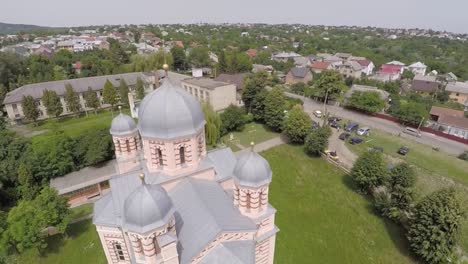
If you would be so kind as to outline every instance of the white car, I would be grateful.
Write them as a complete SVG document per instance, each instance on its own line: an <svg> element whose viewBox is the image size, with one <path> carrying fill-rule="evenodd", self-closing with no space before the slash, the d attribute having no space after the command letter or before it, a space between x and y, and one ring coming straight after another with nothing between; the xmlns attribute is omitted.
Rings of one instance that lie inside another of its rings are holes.
<svg viewBox="0 0 468 264"><path fill-rule="evenodd" d="M358 128L357 134L360 135L364 135L368 133L369 133L370 129L369 127L364 127L359 129Z"/></svg>
<svg viewBox="0 0 468 264"><path fill-rule="evenodd" d="M316 110L313 112L314 116L315 116L319 118L323 117L322 116L322 112L318 110Z"/></svg>

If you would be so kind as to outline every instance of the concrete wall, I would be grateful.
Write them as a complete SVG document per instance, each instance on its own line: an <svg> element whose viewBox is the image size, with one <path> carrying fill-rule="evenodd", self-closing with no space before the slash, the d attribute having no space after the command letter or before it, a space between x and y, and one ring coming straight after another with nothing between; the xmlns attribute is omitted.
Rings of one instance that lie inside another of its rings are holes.
<svg viewBox="0 0 468 264"><path fill-rule="evenodd" d="M236 92L236 86L233 84L228 84L224 86L220 86L213 89L209 89L191 84L182 82L182 87L189 93L196 98L199 102L203 103L206 102L210 103L215 111L221 111L228 107L230 104L237 105L239 104L237 99Z"/></svg>

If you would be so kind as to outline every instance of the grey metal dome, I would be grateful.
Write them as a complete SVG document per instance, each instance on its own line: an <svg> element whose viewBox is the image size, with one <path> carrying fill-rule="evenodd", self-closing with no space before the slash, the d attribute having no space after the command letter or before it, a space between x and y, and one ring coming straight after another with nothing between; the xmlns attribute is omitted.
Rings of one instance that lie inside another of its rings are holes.
<svg viewBox="0 0 468 264"><path fill-rule="evenodd" d="M195 98L181 88L173 84L170 80L166 78L160 88L157 89L146 96L143 100L139 108L139 122L138 126L142 137L146 137L162 139L170 139L185 136L192 135L198 132L205 124L204 116L199 103Z"/></svg>
<svg viewBox="0 0 468 264"><path fill-rule="evenodd" d="M123 225L128 230L142 234L161 227L168 223L174 212L174 206L166 191L159 185L154 185L142 184L129 195L124 202Z"/></svg>
<svg viewBox="0 0 468 264"><path fill-rule="evenodd" d="M234 169L234 179L237 184L248 187L259 187L266 184L270 183L272 178L272 173L268 162L262 157L258 154L253 151L249 151L240 155Z"/></svg>
<svg viewBox="0 0 468 264"><path fill-rule="evenodd" d="M129 116L121 113L113 119L111 124L110 133L115 136L122 136L127 135L133 133L137 131L137 126L134 120Z"/></svg>

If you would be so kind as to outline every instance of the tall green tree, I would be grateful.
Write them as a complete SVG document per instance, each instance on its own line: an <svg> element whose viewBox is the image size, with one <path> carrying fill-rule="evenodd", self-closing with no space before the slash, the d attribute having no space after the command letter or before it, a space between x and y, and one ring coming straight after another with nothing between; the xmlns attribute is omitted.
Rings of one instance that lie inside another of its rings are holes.
<svg viewBox="0 0 468 264"><path fill-rule="evenodd" d="M129 105L129 101L128 97L129 89L124 79L121 79L120 82L119 86L119 90L120 102L126 107L130 106Z"/></svg>
<svg viewBox="0 0 468 264"><path fill-rule="evenodd" d="M145 94L145 90L144 83L142 79L138 77L137 79L135 91L136 95L136 97L138 100L142 100L144 98Z"/></svg>
<svg viewBox="0 0 468 264"><path fill-rule="evenodd" d="M387 172L383 157L380 152L376 152L368 151L361 155L356 161L353 166L351 170L350 175L356 184L360 191L367 193L371 193L375 188L383 185L387 176Z"/></svg>
<svg viewBox="0 0 468 264"><path fill-rule="evenodd" d="M79 113L81 111L81 107L79 95L75 92L71 84L68 83L64 85L66 89L65 92L64 99L67 106L68 110L69 111L75 114Z"/></svg>
<svg viewBox="0 0 468 264"><path fill-rule="evenodd" d="M222 50L218 58L218 68L221 74L222 73L227 71L227 66L226 55L224 50Z"/></svg>
<svg viewBox="0 0 468 264"><path fill-rule="evenodd" d="M272 129L276 131L281 131L281 127L284 119L285 113L285 107L286 99L281 88L275 87L268 93L265 99L265 108L264 117L266 125Z"/></svg>
<svg viewBox="0 0 468 264"><path fill-rule="evenodd" d="M448 263L458 239L463 221L465 216L463 209L454 189L443 189L427 196L420 201L413 210L413 217L410 222L408 229L407 236L410 246L414 253L420 257L426 262L431 264Z"/></svg>
<svg viewBox="0 0 468 264"><path fill-rule="evenodd" d="M84 97L86 107L93 108L96 114L97 114L97 110L99 109L101 104L96 92L91 89L93 88L89 87L88 86L88 90L85 92Z"/></svg>
<svg viewBox="0 0 468 264"><path fill-rule="evenodd" d="M367 92L355 91L351 96L346 102L346 106L357 109L363 111L367 113L374 113L379 112L383 110L385 106L385 102L380 96L378 92Z"/></svg>
<svg viewBox="0 0 468 264"><path fill-rule="evenodd" d="M311 127L311 120L308 114L304 112L301 105L295 105L288 113L284 121L283 126L283 132L288 138L292 143L296 143L300 144L304 143L306 136L310 133Z"/></svg>
<svg viewBox="0 0 468 264"><path fill-rule="evenodd" d="M244 87L242 93L242 99L246 108L250 113L251 111L251 105L257 94L263 90L264 90L268 83L268 73L264 71L259 71L259 72L247 76L244 81Z"/></svg>
<svg viewBox="0 0 468 264"><path fill-rule="evenodd" d="M347 87L344 82L343 78L338 71L331 70L323 71L318 79L314 84L314 87L319 97L323 98L327 97L327 101L330 99L336 99L345 91Z"/></svg>
<svg viewBox="0 0 468 264"><path fill-rule="evenodd" d="M224 110L220 115L221 120L222 124L221 128L221 132L223 135L226 134L231 131L242 131L244 127L245 123L245 114L244 109L241 108L237 106L235 106L231 104L231 105Z"/></svg>
<svg viewBox="0 0 468 264"><path fill-rule="evenodd" d="M37 120L40 114L38 107L36 102L32 96L28 95L29 96L23 96L23 98L21 104L23 110L24 116L25 114L26 119L33 121L35 123Z"/></svg>
<svg viewBox="0 0 468 264"><path fill-rule="evenodd" d="M204 114L206 123L205 126L205 133L206 143L209 145L215 146L218 142L220 137L220 132L222 124L220 116L215 112L210 104L207 103L202 105L202 109Z"/></svg>
<svg viewBox="0 0 468 264"><path fill-rule="evenodd" d="M102 94L103 100L104 103L107 104L111 105L111 109L112 111L114 110L114 106L116 105L118 101L117 94L116 90L112 83L108 80L105 81L107 82L105 82Z"/></svg>
<svg viewBox="0 0 468 264"><path fill-rule="evenodd" d="M307 136L305 140L305 144L304 146L305 152L309 155L315 156L319 156L324 152L328 145L328 139L331 135L331 131L330 127L326 126L316 129L312 130Z"/></svg>
<svg viewBox="0 0 468 264"><path fill-rule="evenodd" d="M63 106L61 102L60 98L55 91L47 90L47 89L43 91L42 101L46 109L47 115L56 117L60 116L63 112Z"/></svg>
<svg viewBox="0 0 468 264"><path fill-rule="evenodd" d="M186 56L185 51L183 48L178 46L173 46L170 51L172 55L173 59L173 64L175 69L178 70L185 70L187 67L187 60Z"/></svg>
<svg viewBox="0 0 468 264"><path fill-rule="evenodd" d="M254 120L258 121L259 122L264 122L265 120L265 99L268 94L268 92L266 89L262 89L261 91L256 94L252 102L250 107Z"/></svg>
<svg viewBox="0 0 468 264"><path fill-rule="evenodd" d="M195 67L207 67L211 65L211 60L209 56L209 52L208 48L200 46L201 47L196 47L192 49L189 55L188 59L191 64Z"/></svg>

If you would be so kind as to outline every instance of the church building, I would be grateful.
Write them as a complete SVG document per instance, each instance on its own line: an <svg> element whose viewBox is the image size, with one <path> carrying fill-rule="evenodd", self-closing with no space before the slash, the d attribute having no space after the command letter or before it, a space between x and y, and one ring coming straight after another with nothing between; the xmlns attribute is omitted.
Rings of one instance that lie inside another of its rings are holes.
<svg viewBox="0 0 468 264"><path fill-rule="evenodd" d="M273 177L268 162L252 149L235 154L228 147L207 151L205 143L205 121L199 102L167 76L160 87L148 94L142 101L138 111L138 126L131 117L121 114L113 119L110 131L114 141L118 173L109 180L110 190L95 203L93 222L96 226L108 263L157 264L215 263L236 264L273 264L276 233L280 230L274 225L275 210L268 202L269 185Z"/></svg>

